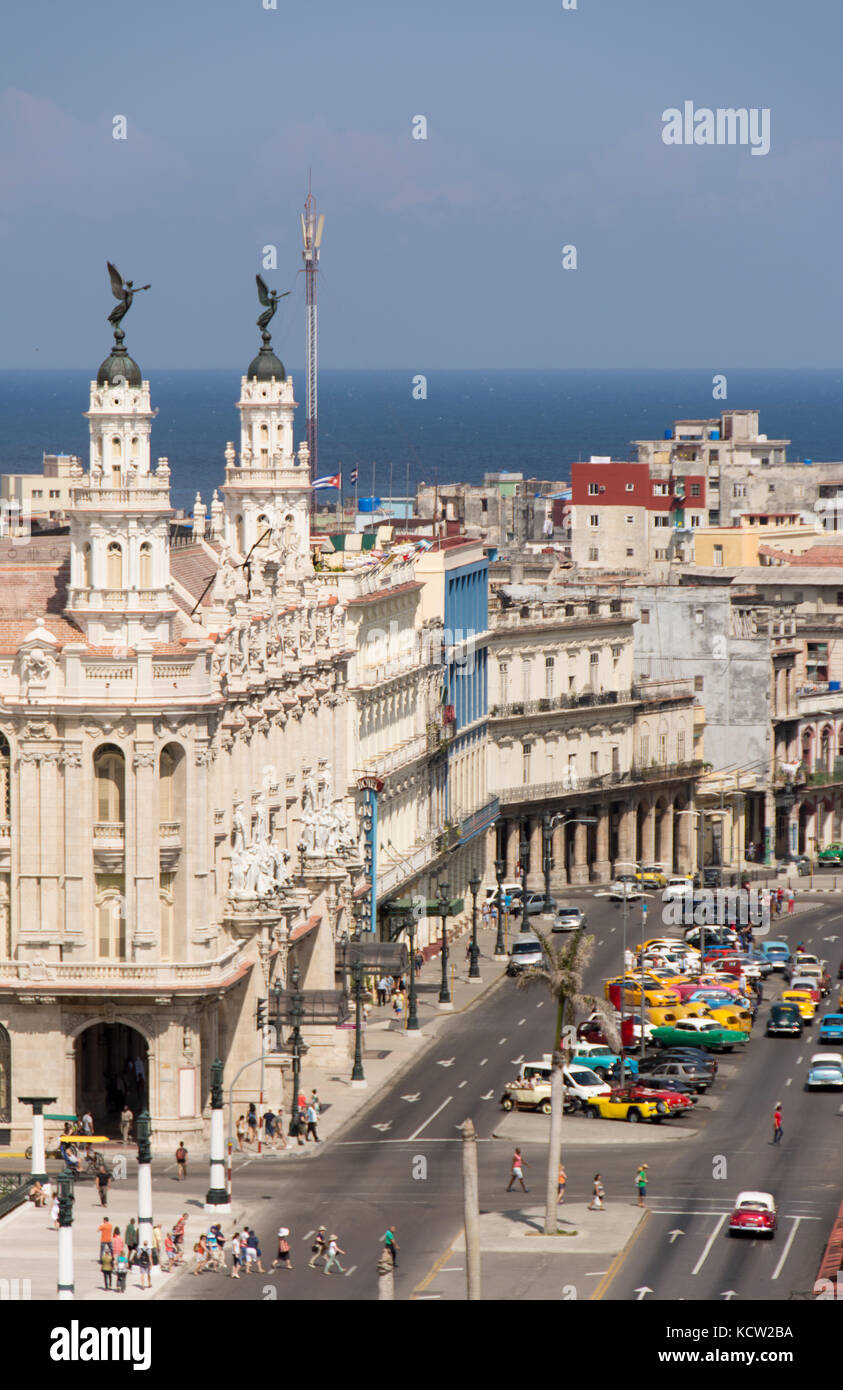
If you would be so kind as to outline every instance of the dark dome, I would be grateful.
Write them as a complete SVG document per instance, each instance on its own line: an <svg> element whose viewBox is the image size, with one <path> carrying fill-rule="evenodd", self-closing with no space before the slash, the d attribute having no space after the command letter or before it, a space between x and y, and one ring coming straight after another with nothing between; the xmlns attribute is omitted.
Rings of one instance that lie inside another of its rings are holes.
<svg viewBox="0 0 843 1390"><path fill-rule="evenodd" d="M104 385L114 384L118 378L122 378L130 387L139 387L143 384L141 370L138 365L129 355L125 348L115 346L110 354L103 362L99 368L97 375L97 385Z"/></svg>
<svg viewBox="0 0 843 1390"><path fill-rule="evenodd" d="M267 380L274 378L280 381L286 380L285 368L270 346L264 345L250 364L246 374L248 379Z"/></svg>

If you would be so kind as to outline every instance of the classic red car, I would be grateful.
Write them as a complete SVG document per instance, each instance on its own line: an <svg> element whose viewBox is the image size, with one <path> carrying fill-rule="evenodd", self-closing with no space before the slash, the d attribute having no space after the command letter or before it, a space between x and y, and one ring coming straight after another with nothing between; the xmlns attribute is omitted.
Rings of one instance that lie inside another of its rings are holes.
<svg viewBox="0 0 843 1390"><path fill-rule="evenodd" d="M672 1113L684 1111L693 1107L697 1102L697 1097L667 1089L652 1088L642 1084L635 1084L630 1086L631 1098L664 1102Z"/></svg>
<svg viewBox="0 0 843 1390"><path fill-rule="evenodd" d="M775 1235L777 1223L776 1212L776 1204L772 1194L758 1191L744 1191L739 1193L730 1220L729 1235L747 1234L756 1236L765 1235L772 1239Z"/></svg>

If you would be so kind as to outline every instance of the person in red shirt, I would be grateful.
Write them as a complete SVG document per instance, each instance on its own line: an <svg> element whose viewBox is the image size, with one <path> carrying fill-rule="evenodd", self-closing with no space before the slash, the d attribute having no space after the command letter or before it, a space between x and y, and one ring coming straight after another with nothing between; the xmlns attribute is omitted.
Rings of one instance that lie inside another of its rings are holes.
<svg viewBox="0 0 843 1390"><path fill-rule="evenodd" d="M777 1101L773 1119L774 1127L773 1145L779 1143L783 1137L783 1123L781 1102Z"/></svg>

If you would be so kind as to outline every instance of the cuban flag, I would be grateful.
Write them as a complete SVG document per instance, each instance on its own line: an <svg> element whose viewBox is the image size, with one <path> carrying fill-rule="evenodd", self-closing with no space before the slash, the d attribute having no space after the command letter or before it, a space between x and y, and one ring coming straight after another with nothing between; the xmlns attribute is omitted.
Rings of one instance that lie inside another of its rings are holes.
<svg viewBox="0 0 843 1390"><path fill-rule="evenodd" d="M337 474L323 477L316 479L311 485L313 489L317 489L330 487L340 489L342 484L342 477L341 472Z"/></svg>
<svg viewBox="0 0 843 1390"><path fill-rule="evenodd" d="M351 473L350 478L350 485L356 485L358 480L358 468L354 468Z"/></svg>

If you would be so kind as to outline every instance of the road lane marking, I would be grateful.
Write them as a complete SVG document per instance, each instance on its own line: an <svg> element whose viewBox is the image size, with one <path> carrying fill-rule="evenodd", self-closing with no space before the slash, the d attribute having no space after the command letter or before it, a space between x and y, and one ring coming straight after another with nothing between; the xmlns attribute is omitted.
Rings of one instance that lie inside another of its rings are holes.
<svg viewBox="0 0 843 1390"><path fill-rule="evenodd" d="M376 1123L370 1126L382 1132L386 1132L392 1125L392 1120L387 1122Z"/></svg>
<svg viewBox="0 0 843 1390"><path fill-rule="evenodd" d="M442 1298L442 1294L426 1294L422 1295L418 1294L413 1296L415 1301L420 1301L437 1300Z"/></svg>
<svg viewBox="0 0 843 1390"><path fill-rule="evenodd" d="M401 1099L409 1103L415 1103L420 1099L421 1093L416 1093L414 1094L402 1095Z"/></svg>
<svg viewBox="0 0 843 1390"><path fill-rule="evenodd" d="M646 1209L643 1217L634 1230L621 1251L616 1255L609 1268L592 1294L590 1301L601 1301L632 1249L635 1242L648 1223L651 1214L649 1209Z"/></svg>
<svg viewBox="0 0 843 1390"><path fill-rule="evenodd" d="M608 1271L597 1271L595 1272L586 1272L585 1277L599 1277L604 1275L608 1273Z"/></svg>
<svg viewBox="0 0 843 1390"><path fill-rule="evenodd" d="M308 1242L315 1233L315 1231L310 1231L301 1238L303 1242Z"/></svg>
<svg viewBox="0 0 843 1390"><path fill-rule="evenodd" d="M536 1005L537 1009L543 1007L545 1001L541 1000L543 1001L539 1001Z"/></svg>
<svg viewBox="0 0 843 1390"><path fill-rule="evenodd" d="M491 1090L482 1096L481 1095L481 1100L488 1100L493 1099L494 1095L494 1091Z"/></svg>
<svg viewBox="0 0 843 1390"><path fill-rule="evenodd" d="M415 1140L423 1131L441 1112L454 1097L449 1096L425 1122L409 1137L411 1141Z"/></svg>
<svg viewBox="0 0 843 1390"><path fill-rule="evenodd" d="M487 1065L486 1064L488 1060L489 1059L485 1058L478 1064L481 1066Z"/></svg>
<svg viewBox="0 0 843 1390"><path fill-rule="evenodd" d="M452 1066L455 1062L456 1058L450 1058L452 1059L439 1060L437 1064L444 1067L448 1067Z"/></svg>
<svg viewBox="0 0 843 1390"><path fill-rule="evenodd" d="M440 1270L439 1273L460 1272L464 1272L464 1267L445 1267Z"/></svg>
<svg viewBox="0 0 843 1390"><path fill-rule="evenodd" d="M348 1277L354 1273L357 1267L357 1264L344 1271L345 1277Z"/></svg>
<svg viewBox="0 0 843 1390"><path fill-rule="evenodd" d="M429 1272L413 1292L411 1298L415 1300L424 1297L424 1289L427 1289L451 1255L455 1246L465 1233L464 1226L441 1255L437 1259ZM429 1298L438 1298L442 1295L425 1295ZM460 1143L465 1142L460 1139Z"/></svg>
<svg viewBox="0 0 843 1390"><path fill-rule="evenodd" d="M725 1213L720 1218L715 1228L709 1237L702 1254L692 1271L692 1275L697 1275L705 1262L711 1249L727 1218Z"/></svg>
<svg viewBox="0 0 843 1390"><path fill-rule="evenodd" d="M797 1064L801 1064L803 1060L803 1056L801 1054L797 1059Z"/></svg>
<svg viewBox="0 0 843 1390"><path fill-rule="evenodd" d="M792 1078L789 1078L784 1082L786 1088L792 1084Z"/></svg>
<svg viewBox="0 0 843 1390"><path fill-rule="evenodd" d="M793 1219L793 1224L782 1254L774 1272L771 1277L774 1280L778 1279L780 1273L783 1267L795 1237L797 1229L803 1218L798 1216Z"/></svg>
<svg viewBox="0 0 843 1390"><path fill-rule="evenodd" d="M467 1081L464 1080L458 1084L458 1089L461 1089L467 1085Z"/></svg>
<svg viewBox="0 0 843 1390"><path fill-rule="evenodd" d="M499 1045L503 1045L507 1040L506 1037L499 1039Z"/></svg>
<svg viewBox="0 0 843 1390"><path fill-rule="evenodd" d="M522 1026L526 1021L526 1020L527 1019L523 1018L518 1022L518 1026Z"/></svg>

